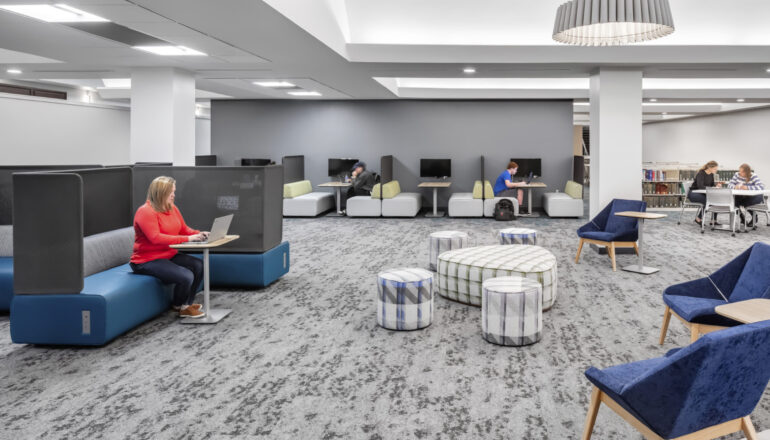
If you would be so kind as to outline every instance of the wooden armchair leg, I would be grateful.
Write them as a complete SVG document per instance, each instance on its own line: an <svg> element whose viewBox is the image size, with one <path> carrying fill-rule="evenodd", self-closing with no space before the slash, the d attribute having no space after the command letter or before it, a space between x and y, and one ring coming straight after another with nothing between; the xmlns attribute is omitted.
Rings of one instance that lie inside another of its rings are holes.
<svg viewBox="0 0 770 440"><path fill-rule="evenodd" d="M691 324L691 337L690 342L693 343L697 341L700 335L699 326L698 324Z"/></svg>
<svg viewBox="0 0 770 440"><path fill-rule="evenodd" d="M664 311L663 320L659 342L660 345L663 345L664 343L671 317L671 311L670 307L666 306Z"/></svg>
<svg viewBox="0 0 770 440"><path fill-rule="evenodd" d="M746 440L757 440L758 436L752 423L750 419L750 416L746 416L741 419L741 429L744 433L746 437Z"/></svg>
<svg viewBox="0 0 770 440"><path fill-rule="evenodd" d="M598 413L599 408L601 403L601 395L602 393L595 385L592 390L591 398L586 419L584 430L581 440L590 440L595 423Z"/></svg>
<svg viewBox="0 0 770 440"><path fill-rule="evenodd" d="M637 256L639 255L639 251L638 244L635 242L633 243L635 252Z"/></svg>
<svg viewBox="0 0 770 440"><path fill-rule="evenodd" d="M613 271L616 271L616 260L615 247L614 242L611 242L609 247L608 249L612 262L612 267Z"/></svg>
<svg viewBox="0 0 770 440"><path fill-rule="evenodd" d="M584 239L581 238L579 242L579 244L577 252L575 259L575 263L578 263L582 250L584 243Z"/></svg>

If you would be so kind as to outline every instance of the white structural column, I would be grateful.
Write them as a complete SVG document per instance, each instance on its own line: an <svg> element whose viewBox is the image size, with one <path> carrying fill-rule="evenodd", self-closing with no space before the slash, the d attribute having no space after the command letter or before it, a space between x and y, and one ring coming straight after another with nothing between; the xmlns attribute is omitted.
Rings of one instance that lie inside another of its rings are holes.
<svg viewBox="0 0 770 440"><path fill-rule="evenodd" d="M617 198L640 200L642 196L641 174L642 164L642 71L637 71L606 68L600 68L598 72L591 76L590 87L590 213L592 217L604 208L612 199Z"/></svg>
<svg viewBox="0 0 770 440"><path fill-rule="evenodd" d="M131 98L131 148L130 161L135 162L171 162L175 165L194 165L195 155L195 79L192 73L172 68L145 68L132 71Z"/></svg>

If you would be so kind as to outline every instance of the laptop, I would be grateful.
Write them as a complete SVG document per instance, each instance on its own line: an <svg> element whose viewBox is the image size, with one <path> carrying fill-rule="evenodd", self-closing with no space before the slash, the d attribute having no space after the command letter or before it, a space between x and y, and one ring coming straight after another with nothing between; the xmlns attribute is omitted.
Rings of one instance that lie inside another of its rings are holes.
<svg viewBox="0 0 770 440"><path fill-rule="evenodd" d="M216 241L221 239L225 237L229 229L231 222L233 218L233 213L225 216L219 217L215 219L211 228L210 233L207 239L202 241L196 243L204 244Z"/></svg>
<svg viewBox="0 0 770 440"><path fill-rule="evenodd" d="M526 179L526 184L530 184L534 178L535 177L533 172L529 172L529 173Z"/></svg>

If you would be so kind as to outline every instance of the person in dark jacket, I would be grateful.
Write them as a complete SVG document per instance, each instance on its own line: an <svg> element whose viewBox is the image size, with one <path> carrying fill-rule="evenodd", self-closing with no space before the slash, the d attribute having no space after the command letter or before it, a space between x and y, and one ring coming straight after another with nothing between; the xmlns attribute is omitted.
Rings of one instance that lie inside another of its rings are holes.
<svg viewBox="0 0 770 440"><path fill-rule="evenodd" d="M694 193L695 190L703 190L709 187L718 187L722 185L715 181L715 176L718 170L718 163L712 160L707 163L700 169L696 175L688 193L687 197L691 202L705 205L706 201L706 194L700 193ZM696 217L695 222L701 225L702 219L702 208L700 208Z"/></svg>
<svg viewBox="0 0 770 440"><path fill-rule="evenodd" d="M376 182L376 178L374 173L366 169L366 163L359 161L352 167L351 174L351 178L347 181L352 184L347 190L344 197L342 197L341 204L342 205L341 209L345 212L347 199L357 196L370 196L373 188Z"/></svg>

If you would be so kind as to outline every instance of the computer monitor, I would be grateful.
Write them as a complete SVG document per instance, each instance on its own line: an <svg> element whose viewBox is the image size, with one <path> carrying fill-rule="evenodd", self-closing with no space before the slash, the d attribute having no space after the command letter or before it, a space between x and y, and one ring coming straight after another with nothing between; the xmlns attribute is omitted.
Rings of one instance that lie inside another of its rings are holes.
<svg viewBox="0 0 770 440"><path fill-rule="evenodd" d="M353 166L360 160L351 158L328 158L328 177L336 177L351 173Z"/></svg>
<svg viewBox="0 0 770 440"><path fill-rule="evenodd" d="M265 159L247 158L242 158L241 161L241 166L266 166L271 164L273 162L269 159Z"/></svg>
<svg viewBox="0 0 770 440"><path fill-rule="evenodd" d="M512 158L509 160L516 162L518 165L518 169L516 175L518 177L522 177L526 178L530 172L533 174L533 177L542 177L541 162L541 158L529 159L522 159Z"/></svg>
<svg viewBox="0 0 770 440"><path fill-rule="evenodd" d="M420 177L429 177L440 178L451 177L451 159L420 159Z"/></svg>

